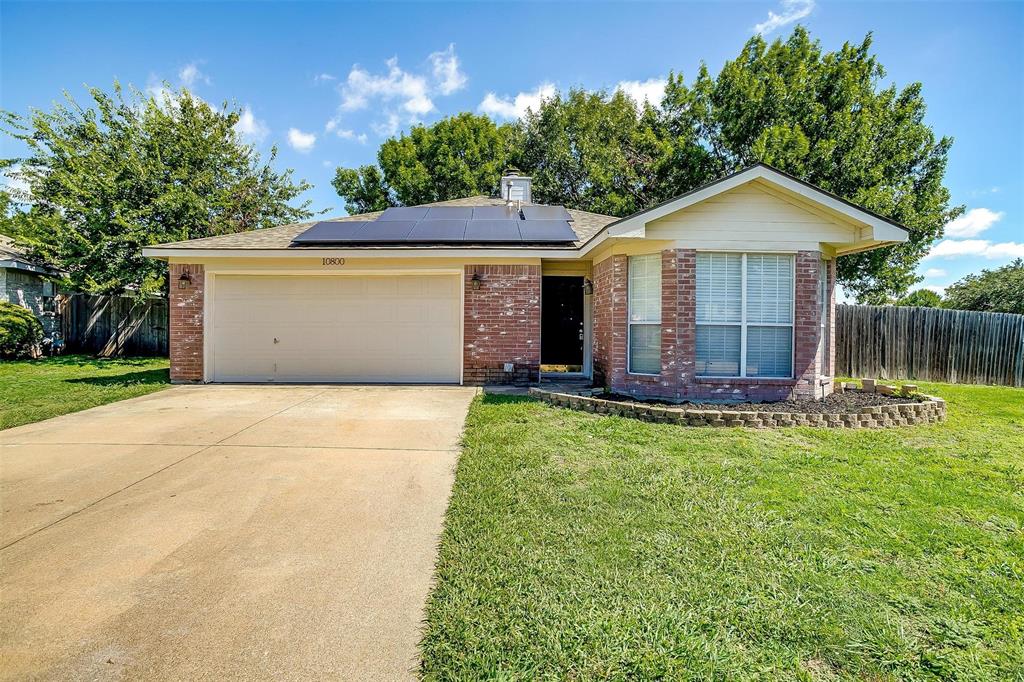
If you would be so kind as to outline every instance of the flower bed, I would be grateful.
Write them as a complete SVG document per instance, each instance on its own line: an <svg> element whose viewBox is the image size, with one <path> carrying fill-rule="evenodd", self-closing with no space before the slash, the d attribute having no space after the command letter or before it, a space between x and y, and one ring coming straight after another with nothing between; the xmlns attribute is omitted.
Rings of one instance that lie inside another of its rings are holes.
<svg viewBox="0 0 1024 682"><path fill-rule="evenodd" d="M706 404L678 406L606 399L597 397L552 392L537 388L530 388L530 394L552 405L596 413L631 417L648 421L694 426L769 428L791 426L813 426L847 428L880 428L935 423L945 419L946 403L940 398L921 395L865 401L882 403L857 407L852 405L832 411L821 411L821 401L803 406L797 401L751 405ZM871 394L855 391L866 397Z"/></svg>

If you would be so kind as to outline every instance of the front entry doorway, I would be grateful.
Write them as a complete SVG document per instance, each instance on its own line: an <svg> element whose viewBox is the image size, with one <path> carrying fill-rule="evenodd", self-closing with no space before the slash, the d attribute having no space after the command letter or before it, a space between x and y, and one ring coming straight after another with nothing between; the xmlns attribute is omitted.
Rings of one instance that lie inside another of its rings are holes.
<svg viewBox="0 0 1024 682"><path fill-rule="evenodd" d="M542 276L541 323L541 372L578 373L584 372L586 331L585 322L584 276Z"/></svg>

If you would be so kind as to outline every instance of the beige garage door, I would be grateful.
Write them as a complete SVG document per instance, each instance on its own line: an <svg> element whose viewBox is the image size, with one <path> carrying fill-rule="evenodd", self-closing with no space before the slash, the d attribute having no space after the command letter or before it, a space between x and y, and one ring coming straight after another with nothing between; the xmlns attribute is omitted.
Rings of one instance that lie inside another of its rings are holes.
<svg viewBox="0 0 1024 682"><path fill-rule="evenodd" d="M214 283L212 380L228 382L356 382L457 383L460 379L461 358L460 319L460 277L452 275L406 276L218 276Z"/></svg>

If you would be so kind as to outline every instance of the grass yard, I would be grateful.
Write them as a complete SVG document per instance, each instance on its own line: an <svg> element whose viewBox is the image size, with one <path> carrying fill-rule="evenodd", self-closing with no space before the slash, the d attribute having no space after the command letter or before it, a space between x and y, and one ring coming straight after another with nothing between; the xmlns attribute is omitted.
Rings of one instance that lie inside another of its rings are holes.
<svg viewBox="0 0 1024 682"><path fill-rule="evenodd" d="M427 679L870 679L1024 679L1024 391L992 387L921 385L925 391L948 399L949 419L945 424L877 431L692 429L556 409L525 398L484 396L473 405L441 546L436 585L428 605L421 671Z"/></svg>
<svg viewBox="0 0 1024 682"><path fill-rule="evenodd" d="M169 386L167 358L141 358L101 359L74 355L28 361L0 361L0 430L157 391Z"/></svg>

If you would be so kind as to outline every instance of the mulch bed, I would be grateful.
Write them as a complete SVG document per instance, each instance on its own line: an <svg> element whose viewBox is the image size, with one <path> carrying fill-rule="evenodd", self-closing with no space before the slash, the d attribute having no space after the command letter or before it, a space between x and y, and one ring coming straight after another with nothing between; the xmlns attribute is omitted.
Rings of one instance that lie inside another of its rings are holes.
<svg viewBox="0 0 1024 682"><path fill-rule="evenodd" d="M834 393L821 400L792 400L754 403L748 402L707 401L695 402L674 402L651 399L641 399L621 394L609 394L594 396L602 399L627 403L712 410L809 413L824 414L844 414L858 411L862 407L880 406L922 401L916 397L891 396L875 393L866 393L859 391L847 391L843 393Z"/></svg>

